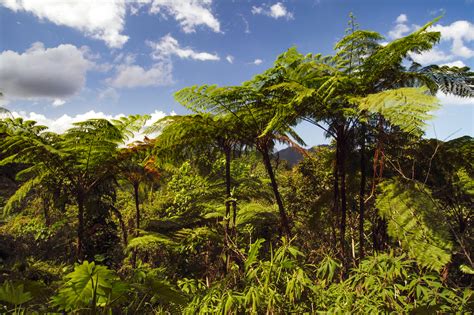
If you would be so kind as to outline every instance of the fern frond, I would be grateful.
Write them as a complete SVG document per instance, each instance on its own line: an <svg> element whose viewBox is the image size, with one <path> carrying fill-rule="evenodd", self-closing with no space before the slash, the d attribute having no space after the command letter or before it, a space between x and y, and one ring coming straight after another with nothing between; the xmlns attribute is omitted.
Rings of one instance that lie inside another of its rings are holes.
<svg viewBox="0 0 474 315"><path fill-rule="evenodd" d="M43 176L39 175L40 176L36 176L22 184L8 200L3 209L3 214L4 216L9 214L13 208L14 208L19 204L27 197L28 193L42 182L43 178Z"/></svg>
<svg viewBox="0 0 474 315"><path fill-rule="evenodd" d="M438 206L432 198L429 190L416 183L411 182L405 183L398 180L387 180L379 185L381 193L377 198L376 205L382 217L386 219L388 224L388 232L391 237L399 240L404 248L408 250L409 256L417 261L420 265L439 270L449 262L451 258L452 243L449 238L449 231L439 218L440 212Z"/></svg>
<svg viewBox="0 0 474 315"><path fill-rule="evenodd" d="M130 240L126 249L128 253L135 250L139 252L148 253L152 253L156 252L160 250L164 247L172 247L177 245L174 240L169 237L162 234L146 231L141 233L143 234Z"/></svg>
<svg viewBox="0 0 474 315"><path fill-rule="evenodd" d="M368 96L357 100L360 111L367 111L371 113L377 113L383 116L394 125L398 126L402 130L408 133L412 133L419 136L423 134L423 129L426 125L425 121L432 118L431 112L439 107L439 102L436 97L429 94L427 88L399 88L401 89L390 90L368 95Z"/></svg>

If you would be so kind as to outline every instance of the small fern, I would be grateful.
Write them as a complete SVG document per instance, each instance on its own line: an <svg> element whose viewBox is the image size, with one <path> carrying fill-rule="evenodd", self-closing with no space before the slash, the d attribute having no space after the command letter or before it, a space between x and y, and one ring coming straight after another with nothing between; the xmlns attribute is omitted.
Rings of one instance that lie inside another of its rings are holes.
<svg viewBox="0 0 474 315"><path fill-rule="evenodd" d="M30 292L24 291L24 287L23 284L15 285L9 281L5 281L0 287L0 301L5 302L16 307L25 303L29 301L33 298Z"/></svg>

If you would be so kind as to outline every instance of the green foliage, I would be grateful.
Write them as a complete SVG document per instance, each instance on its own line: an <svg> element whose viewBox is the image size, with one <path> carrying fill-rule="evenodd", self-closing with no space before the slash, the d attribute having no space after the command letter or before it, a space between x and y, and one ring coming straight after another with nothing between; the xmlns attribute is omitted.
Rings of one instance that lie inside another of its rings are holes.
<svg viewBox="0 0 474 315"><path fill-rule="evenodd" d="M243 278L239 281L239 285L233 288L226 288L226 281L216 283L201 296L195 296L185 310L186 314L196 313L200 314L211 313L239 313L243 312L251 314L281 312L301 312L310 308L305 297L311 293L312 282L305 269L298 261L303 255L298 249L287 243L270 253L270 260L259 260L259 252L264 242L258 239L255 243L251 244L244 263ZM186 290L197 290L186 287Z"/></svg>
<svg viewBox="0 0 474 315"><path fill-rule="evenodd" d="M14 207L18 206L26 197L31 190L41 183L43 178L42 176L37 176L39 177L34 177L22 184L21 187L17 189L13 195L9 198L7 202L3 208L3 214L4 216L9 214Z"/></svg>
<svg viewBox="0 0 474 315"><path fill-rule="evenodd" d="M177 245L173 240L166 236L158 233L148 232L142 232L140 236L131 239L127 246L127 251L131 252L132 251L136 251L140 253L151 254L158 252L164 248L169 248Z"/></svg>
<svg viewBox="0 0 474 315"><path fill-rule="evenodd" d="M24 291L24 285L20 284L16 285L9 281L5 281L0 287L0 301L4 302L13 306L16 307L26 303L33 298L30 292Z"/></svg>
<svg viewBox="0 0 474 315"><path fill-rule="evenodd" d="M427 273L417 267L416 263L403 255L396 255L392 252L374 255L360 262L359 266L351 271L351 275L346 280L337 281L342 265L331 257L326 257L318 266L306 265L302 262L304 255L296 248L285 242L280 248L271 251L269 260L262 259L260 254L264 241L259 240L249 246L242 272L242 277L233 285L230 277L207 288L203 284L193 281L182 281L180 285L183 291L195 296L185 310L185 314L223 313L227 314L248 313L252 314L269 313L369 313L442 312L463 312L469 309L472 297L472 291L468 290L461 292L445 287L437 274ZM232 272L238 272L239 267L235 267Z"/></svg>
<svg viewBox="0 0 474 315"><path fill-rule="evenodd" d="M111 270L104 266L97 265L93 262L84 261L81 265L76 265L74 271L65 276L65 284L59 291L52 301L55 306L64 311L72 311L80 309L90 309L94 311L99 307L107 308L119 298L125 292L126 288L122 282L115 276Z"/></svg>
<svg viewBox="0 0 474 315"><path fill-rule="evenodd" d="M474 74L470 69L435 65L422 66L411 60L412 54L431 50L441 37L430 29L436 19L406 36L381 46L382 35L374 31L360 30L352 14L346 34L335 46L335 55L302 54L294 47L279 55L272 68L237 86L200 85L181 89L175 95L176 100L195 114L168 116L144 129L148 116L133 115L113 120L94 119L78 122L63 134L55 134L32 121L10 118L0 119L0 188L5 222L0 222L0 299L7 313L39 312L153 314L258 314L465 313L474 309L472 287L473 264L472 201L474 193L474 141L468 136L447 142L421 139L426 122L438 107L437 91L472 98ZM305 144L293 128L303 121L313 123L333 139L331 145L305 150L298 146ZM292 169L274 152L277 142L291 145L305 158ZM127 145L139 131L158 136ZM76 258L84 263L70 266ZM83 261L94 256L95 262Z"/></svg>
<svg viewBox="0 0 474 315"><path fill-rule="evenodd" d="M408 133L412 133L418 136L422 135L424 126L427 124L424 122L432 117L429 113L439 107L437 98L428 94L426 88L399 88L399 89L380 92L376 94L372 94L359 100L358 103L361 110L380 114L402 130Z"/></svg>
<svg viewBox="0 0 474 315"><path fill-rule="evenodd" d="M410 256L422 265L433 269L438 270L450 262L451 256L452 244L450 240L448 228L439 220L440 212L436 203L432 198L429 190L420 184L412 182L405 183L399 180L387 180L380 185L381 192L377 199L376 205L380 212L381 216L387 220L388 224L388 231L389 235L396 239L400 240L402 246L406 248Z"/></svg>
<svg viewBox="0 0 474 315"><path fill-rule="evenodd" d="M469 301L472 296L472 291L466 290L463 294L445 287L437 274L426 273L416 267L414 261L408 259L403 255L398 256L391 252L389 253L377 254L362 261L358 267L353 270L351 276L343 282L331 284L322 294L321 299L315 302L318 306L332 313L409 313L460 312L469 310Z"/></svg>

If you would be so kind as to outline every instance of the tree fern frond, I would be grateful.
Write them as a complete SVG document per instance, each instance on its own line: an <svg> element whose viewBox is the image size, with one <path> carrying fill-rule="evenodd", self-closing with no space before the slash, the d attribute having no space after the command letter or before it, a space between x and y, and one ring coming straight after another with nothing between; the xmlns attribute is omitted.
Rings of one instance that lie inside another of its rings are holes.
<svg viewBox="0 0 474 315"><path fill-rule="evenodd" d="M3 209L3 214L4 216L9 214L14 207L15 207L24 200L30 191L40 184L43 179L43 176L36 176L22 184L8 200Z"/></svg>
<svg viewBox="0 0 474 315"><path fill-rule="evenodd" d="M452 244L449 238L449 231L439 218L440 214L438 210L438 206L432 198L429 190L419 184L411 182L405 183L398 180L387 180L379 185L381 192L377 199L376 204L382 217L386 219L388 224L388 232L391 237L399 240L404 248L408 250L408 254L419 263L424 266L434 269L439 270L449 262L451 258L451 254Z"/></svg>
<svg viewBox="0 0 474 315"><path fill-rule="evenodd" d="M421 135L426 124L425 121L432 118L431 112L439 107L439 103L436 97L429 94L426 88L401 88L399 89L391 90L380 92L376 94L372 94L358 100L359 108L362 111L381 114L394 125L400 127L403 131L417 135Z"/></svg>

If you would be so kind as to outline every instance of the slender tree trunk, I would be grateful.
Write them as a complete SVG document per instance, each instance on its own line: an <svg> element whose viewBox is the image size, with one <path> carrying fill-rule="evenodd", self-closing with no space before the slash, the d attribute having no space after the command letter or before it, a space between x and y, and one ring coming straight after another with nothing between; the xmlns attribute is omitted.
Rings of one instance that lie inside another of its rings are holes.
<svg viewBox="0 0 474 315"><path fill-rule="evenodd" d="M83 242L84 238L84 197L83 193L79 193L77 197L78 209L78 217L77 238L77 259L79 260L83 260L84 258Z"/></svg>
<svg viewBox="0 0 474 315"><path fill-rule="evenodd" d="M225 174L226 196L225 206L226 210L225 214L224 237L224 242L227 248L226 253L225 270L226 274L230 267L231 260L229 246L230 248L230 243L229 226L230 218L231 200L230 202L231 194L231 165L230 167L231 161L231 151L227 147L224 151L225 155Z"/></svg>
<svg viewBox="0 0 474 315"><path fill-rule="evenodd" d="M365 147L366 125L362 123L362 133L360 151L360 167L361 177L360 181L359 204L359 259L362 260L365 254L364 249L364 227L365 205L365 197L366 175Z"/></svg>
<svg viewBox="0 0 474 315"><path fill-rule="evenodd" d="M336 144L336 162L334 163L333 174L334 179L333 184L333 215L331 221L332 221L333 241L333 247L336 248L337 246L337 223L339 216L339 176L338 167L339 169L338 160L338 147Z"/></svg>
<svg viewBox="0 0 474 315"><path fill-rule="evenodd" d="M232 202L233 216L233 221L232 236L234 240L235 243L237 239L236 221L237 209L237 202L235 200Z"/></svg>
<svg viewBox="0 0 474 315"><path fill-rule="evenodd" d="M291 236L291 232L287 215L279 192L278 187L273 169L270 158L269 153L267 148L260 151L262 152L264 163L271 181L271 183L274 194L278 207L280 215L281 223L284 233L289 239Z"/></svg>
<svg viewBox="0 0 474 315"><path fill-rule="evenodd" d="M140 216L139 197L139 184L140 183L137 182L133 183L134 192L134 196L136 212L136 219L135 236L137 236L139 235L140 223Z"/></svg>
<svg viewBox="0 0 474 315"><path fill-rule="evenodd" d="M45 222L45 224L48 228L51 224L51 221L49 213L50 205L49 199L47 197L43 197L43 211Z"/></svg>
<svg viewBox="0 0 474 315"><path fill-rule="evenodd" d="M128 236L126 226L123 220L123 218L120 212L116 207L112 206L111 205L111 209L113 213L114 213L118 220L122 231L122 236L125 247L128 243Z"/></svg>
<svg viewBox="0 0 474 315"><path fill-rule="evenodd" d="M345 259L346 255L345 244L346 222L347 209L346 192L346 171L345 167L346 153L346 144L343 126L341 126L338 131L337 138L337 163L339 168L340 184L340 192L341 196L340 201L341 201L340 208L341 212L340 225L340 247L342 258Z"/></svg>
<svg viewBox="0 0 474 315"><path fill-rule="evenodd" d="M133 183L134 193L135 206L136 214L135 212L136 219L136 223L135 227L134 236L137 237L139 236L140 222L140 217L139 196L139 182L135 182ZM136 266L137 256L137 252L135 248L132 253L132 266L134 267Z"/></svg>
<svg viewBox="0 0 474 315"><path fill-rule="evenodd" d="M226 199L225 203L226 211L225 217L226 215L225 230L225 237L228 237L229 225L230 219L231 201L230 203L231 193L231 153L229 149L225 149L225 173L226 195Z"/></svg>

